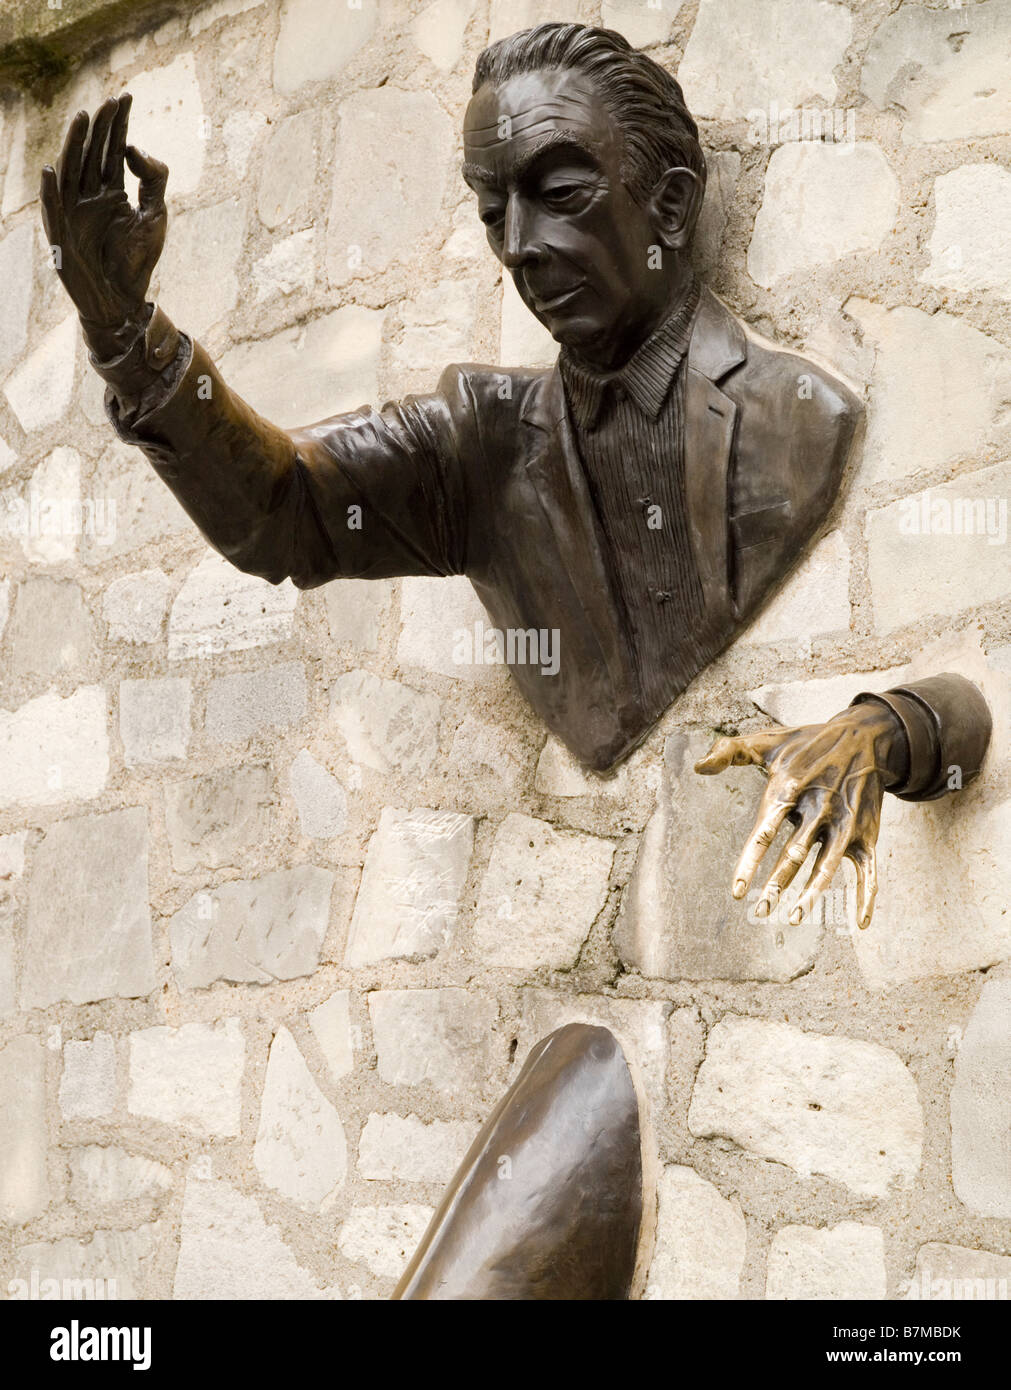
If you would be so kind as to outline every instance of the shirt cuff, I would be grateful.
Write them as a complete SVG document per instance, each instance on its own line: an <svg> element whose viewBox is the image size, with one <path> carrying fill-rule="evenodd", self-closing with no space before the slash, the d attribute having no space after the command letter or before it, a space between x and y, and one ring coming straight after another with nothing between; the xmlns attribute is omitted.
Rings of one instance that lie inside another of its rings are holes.
<svg viewBox="0 0 1011 1390"><path fill-rule="evenodd" d="M120 403L122 415L137 414L143 400L145 412L154 406L163 394L168 395L175 383L178 373L171 370L188 351L188 344L160 307L152 305L147 323L120 356L102 361L89 350L89 359L93 367L106 382Z"/></svg>
<svg viewBox="0 0 1011 1390"><path fill-rule="evenodd" d="M904 783L887 789L901 799L916 801L931 800L967 785L978 775L987 751L992 727L992 716L981 691L971 682L956 673L945 673L904 685L880 694L862 693L855 698L854 704L872 700L886 704L902 724L909 742L909 773Z"/></svg>

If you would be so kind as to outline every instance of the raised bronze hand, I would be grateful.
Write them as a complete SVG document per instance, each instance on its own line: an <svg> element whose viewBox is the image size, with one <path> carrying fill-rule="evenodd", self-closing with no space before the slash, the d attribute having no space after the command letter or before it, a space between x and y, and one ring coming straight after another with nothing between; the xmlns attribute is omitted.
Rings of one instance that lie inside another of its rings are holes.
<svg viewBox="0 0 1011 1390"><path fill-rule="evenodd" d="M708 755L694 766L697 773L716 774L733 765L755 764L769 775L755 825L735 870L732 892L737 899L744 897L766 851L786 819L795 830L783 849L756 905L756 916L767 917L817 845L817 852L809 880L788 920L794 925L807 918L844 860L849 857L856 869L858 926L865 929L870 923L877 889L876 848L884 789L904 777L908 748L905 735L891 711L878 703L855 704L824 724L762 731L758 734L718 738Z"/></svg>
<svg viewBox="0 0 1011 1390"><path fill-rule="evenodd" d="M123 353L146 323L146 296L152 273L164 246L167 218L164 196L168 173L166 165L126 143L131 97L126 94L105 101L91 120L83 110L72 120L57 167L45 166L42 173L41 200L43 222L49 242L58 253L54 258L57 272L80 315L89 345L100 360ZM124 184L126 166L139 178L138 207L131 206Z"/></svg>

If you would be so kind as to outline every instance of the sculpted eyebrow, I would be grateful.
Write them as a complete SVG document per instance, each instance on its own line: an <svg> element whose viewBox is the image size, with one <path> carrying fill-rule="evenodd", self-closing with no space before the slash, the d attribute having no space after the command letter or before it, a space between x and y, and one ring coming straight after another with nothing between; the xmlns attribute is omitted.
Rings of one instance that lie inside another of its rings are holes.
<svg viewBox="0 0 1011 1390"><path fill-rule="evenodd" d="M520 181L528 176L534 164L547 153L559 149L565 149L594 158L596 154L591 146L565 131L554 131L545 134L521 155L515 167L515 178ZM464 162L461 167L462 176L470 183L481 183L492 187L497 183L497 178L491 171L475 163Z"/></svg>

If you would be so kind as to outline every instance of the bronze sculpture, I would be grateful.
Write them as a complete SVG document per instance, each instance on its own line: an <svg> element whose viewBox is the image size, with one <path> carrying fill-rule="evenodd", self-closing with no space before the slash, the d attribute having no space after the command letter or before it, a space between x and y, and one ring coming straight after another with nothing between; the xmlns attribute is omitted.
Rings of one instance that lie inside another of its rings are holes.
<svg viewBox="0 0 1011 1390"><path fill-rule="evenodd" d="M43 218L63 282L79 311L94 366L108 383L107 410L121 438L139 446L213 546L244 571L307 588L345 577L467 574L498 630L558 632L562 655L556 675L517 660L512 672L535 710L584 764L605 772L635 748L696 674L738 634L780 584L825 521L861 432L862 406L847 386L810 361L759 340L692 274L687 253L705 189L705 159L676 79L611 31L551 23L498 42L479 58L465 124L465 172L492 246L526 304L562 346L559 364L549 371L449 366L433 394L284 431L263 420L228 388L201 347L181 334L145 296L166 235L165 165L128 145L129 95L73 119L59 165L42 172ZM642 1179L638 1113L620 1051L605 1030L576 1029L542 1044L466 1159L400 1289L400 1297L627 1297L631 1286ZM884 790L914 801L940 796L976 777L989 743L990 716L979 690L958 675L944 675L859 700L825 724L718 740L698 772L753 762L770 774L757 821L733 879L741 898L785 819L795 828L763 890L757 913L768 913L816 847L814 870L791 920L806 916L846 856L856 865L858 925L869 924L876 890L875 849ZM502 1138L534 1156L523 1185L498 1191L491 1170ZM607 1081L597 1098L605 1143L595 1152L577 1122L597 1077ZM131 208L124 187L124 163L140 180L139 206ZM596 1242L608 1245L614 1262L592 1260ZM361 527L347 527L348 508L360 509ZM586 1186L573 1177L584 1157Z"/></svg>
<svg viewBox="0 0 1011 1390"><path fill-rule="evenodd" d="M562 655L555 675L518 660L512 672L531 703L581 762L604 772L634 749L694 676L735 637L790 570L827 515L860 430L862 407L849 389L813 363L750 338L741 322L694 278L686 256L704 191L705 160L676 79L612 31L550 23L495 43L479 57L465 124L465 177L475 191L492 250L510 272L525 303L561 344L560 364L548 372L449 367L434 394L284 432L261 419L225 385L199 344L189 341L144 297L166 236L165 165L127 144L129 95L74 117L59 164L43 170L42 203L47 236L60 249L59 274L79 311L94 365L108 383L107 410L122 438L139 446L213 546L240 569L310 588L343 577L467 574L499 631L557 631ZM963 787L979 772L990 720L980 693L958 677L942 677L852 706L825 725L718 744L696 770L715 773L732 761L754 762L770 773L759 821L734 876L734 894L743 897L762 851L785 818L796 826L756 909L766 914L817 843L819 858L793 916L806 916L846 856L856 865L859 924L869 924L876 888L874 850L884 788L915 800L945 793L945 769L958 766ZM131 208L124 189L124 164L140 179L139 206ZM347 527L348 507L361 508L360 528Z"/></svg>
<svg viewBox="0 0 1011 1390"><path fill-rule="evenodd" d="M609 1029L570 1023L534 1046L518 1077L481 1130L461 1164L393 1296L402 1300L624 1300L633 1292L643 1217L651 1202L644 1200L638 1099L623 1051Z"/></svg>

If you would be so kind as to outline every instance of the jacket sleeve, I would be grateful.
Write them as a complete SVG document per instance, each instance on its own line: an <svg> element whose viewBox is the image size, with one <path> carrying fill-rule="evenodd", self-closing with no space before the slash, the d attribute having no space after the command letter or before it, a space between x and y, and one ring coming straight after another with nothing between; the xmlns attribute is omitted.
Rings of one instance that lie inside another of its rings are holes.
<svg viewBox="0 0 1011 1390"><path fill-rule="evenodd" d="M909 749L909 772L903 783L888 789L901 799L915 801L934 800L951 790L965 787L978 775L988 748L992 725L989 707L977 686L958 674L946 673L894 688L882 694L861 693L853 704L871 701L884 703L892 710L905 732Z"/></svg>
<svg viewBox="0 0 1011 1390"><path fill-rule="evenodd" d="M238 568L278 584L289 576L299 588L312 588L339 577L382 578L400 575L443 575L463 572L466 517L451 401L441 393L386 405L380 411L365 407L298 429L284 430L263 419L226 385L200 344L183 339L174 371L136 395L125 392L112 364L95 364L107 381L106 409L122 440L138 446L210 543ZM463 373L452 367L442 377L451 394L465 395Z"/></svg>

